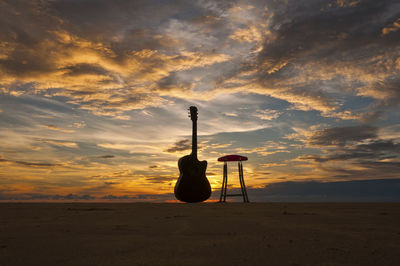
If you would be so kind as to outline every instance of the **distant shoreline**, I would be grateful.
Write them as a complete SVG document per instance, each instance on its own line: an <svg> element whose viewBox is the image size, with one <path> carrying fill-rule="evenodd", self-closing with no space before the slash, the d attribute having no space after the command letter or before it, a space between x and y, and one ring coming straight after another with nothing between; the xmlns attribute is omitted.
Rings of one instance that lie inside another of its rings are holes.
<svg viewBox="0 0 400 266"><path fill-rule="evenodd" d="M387 178L385 179L357 180L336 181L332 182L306 181L289 181L272 183L260 188L247 188L248 195L250 202L400 202L400 178L391 179ZM11 194L5 194L0 192L0 202L5 201L19 201L24 202L33 201L43 202L41 201L84 202L158 202L173 202L178 203L173 193L157 194L139 194L115 195L95 195L81 194L77 192L64 195L57 194L53 195L49 195L41 193ZM219 200L220 192L220 188L214 188L211 197L208 202L213 201L214 202ZM228 193L240 193L240 188L230 188ZM226 199L229 201L241 201L240 197Z"/></svg>

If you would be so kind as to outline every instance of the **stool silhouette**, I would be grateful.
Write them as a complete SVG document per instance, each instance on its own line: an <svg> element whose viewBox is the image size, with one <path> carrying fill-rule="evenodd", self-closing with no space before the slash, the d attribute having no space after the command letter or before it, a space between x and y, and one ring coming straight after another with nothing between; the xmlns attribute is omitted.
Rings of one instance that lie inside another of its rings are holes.
<svg viewBox="0 0 400 266"><path fill-rule="evenodd" d="M218 161L224 162L223 171L223 180L222 184L220 197L219 202L226 202L226 197L229 196L233 197L234 196L242 196L243 198L243 202L249 202L249 201L243 175L243 168L242 161L244 161L248 160L248 158L244 156L236 155L227 155L222 157L218 158ZM238 161L238 165L239 179L241 187L241 194L227 194L227 185L228 177L227 162L229 161Z"/></svg>

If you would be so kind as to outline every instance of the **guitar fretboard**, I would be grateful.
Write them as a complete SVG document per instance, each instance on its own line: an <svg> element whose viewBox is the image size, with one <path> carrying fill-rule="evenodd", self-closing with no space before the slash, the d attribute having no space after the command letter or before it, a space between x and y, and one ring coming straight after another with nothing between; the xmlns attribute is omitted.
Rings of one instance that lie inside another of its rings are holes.
<svg viewBox="0 0 400 266"><path fill-rule="evenodd" d="M197 157L197 120L192 120L193 123L192 128L192 155L194 155L196 159Z"/></svg>

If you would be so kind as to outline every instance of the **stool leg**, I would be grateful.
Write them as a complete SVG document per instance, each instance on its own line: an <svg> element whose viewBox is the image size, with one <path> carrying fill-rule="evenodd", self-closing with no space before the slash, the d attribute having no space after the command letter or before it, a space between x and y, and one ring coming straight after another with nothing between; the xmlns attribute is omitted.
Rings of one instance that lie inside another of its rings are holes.
<svg viewBox="0 0 400 266"><path fill-rule="evenodd" d="M223 179L222 184L220 197L219 202L222 202L223 194L224 196L225 181L226 181L225 179L226 173L225 175L226 162L224 162L223 171Z"/></svg>
<svg viewBox="0 0 400 266"><path fill-rule="evenodd" d="M239 178L241 189L242 194L243 198L243 202L246 202L245 195L243 187L242 172L242 163L240 160L238 163L238 170Z"/></svg>
<svg viewBox="0 0 400 266"><path fill-rule="evenodd" d="M223 202L226 202L227 188L227 177L228 179L227 172L228 172L227 169L227 163L225 160L224 165L224 172L225 182L224 186L225 184L224 191L224 197Z"/></svg>
<svg viewBox="0 0 400 266"><path fill-rule="evenodd" d="M241 163L241 176L243 187L244 194L245 200L245 202L249 202L248 198L247 191L244 180L243 170L243 166Z"/></svg>

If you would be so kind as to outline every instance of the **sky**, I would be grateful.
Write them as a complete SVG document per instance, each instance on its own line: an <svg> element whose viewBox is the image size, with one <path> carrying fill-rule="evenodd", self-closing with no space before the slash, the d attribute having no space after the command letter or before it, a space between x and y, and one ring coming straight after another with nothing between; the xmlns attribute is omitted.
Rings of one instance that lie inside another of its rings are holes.
<svg viewBox="0 0 400 266"><path fill-rule="evenodd" d="M244 164L244 176L247 187L259 196L270 188L295 182L307 184L400 178L400 2L388 0L367 0L195 1L51 0L29 1L0 0L0 199L102 199L173 200L173 189L179 174L177 159L191 152L191 121L187 114L188 106L196 105L199 111L198 125L199 159L208 161L207 175L216 196L222 183L222 166L216 158L229 154L239 154L250 158ZM237 167L234 163L229 165L229 188L238 188Z"/></svg>

